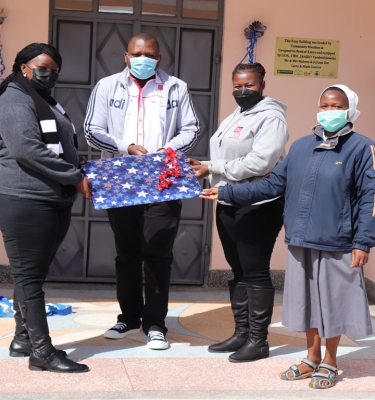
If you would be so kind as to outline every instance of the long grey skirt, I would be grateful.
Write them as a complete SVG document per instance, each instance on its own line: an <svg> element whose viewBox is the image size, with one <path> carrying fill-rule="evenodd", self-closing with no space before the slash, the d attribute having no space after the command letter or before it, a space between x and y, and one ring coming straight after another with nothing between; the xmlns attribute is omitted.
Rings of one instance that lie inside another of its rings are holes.
<svg viewBox="0 0 375 400"><path fill-rule="evenodd" d="M350 268L351 262L351 253L321 251L307 248L288 246L283 303L282 324L291 331L304 332L312 328L317 328L321 338L329 338L348 333L355 333L365 336L372 334L372 327L364 281L363 268Z"/></svg>

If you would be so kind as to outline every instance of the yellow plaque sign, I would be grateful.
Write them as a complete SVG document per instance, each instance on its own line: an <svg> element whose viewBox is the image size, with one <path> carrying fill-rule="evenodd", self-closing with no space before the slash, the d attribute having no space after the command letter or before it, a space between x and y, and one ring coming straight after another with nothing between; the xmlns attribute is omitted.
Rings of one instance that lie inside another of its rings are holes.
<svg viewBox="0 0 375 400"><path fill-rule="evenodd" d="M337 78L338 74L339 40L312 39L284 37L277 37L276 42L276 49L274 74L282 76L310 77L315 78Z"/></svg>

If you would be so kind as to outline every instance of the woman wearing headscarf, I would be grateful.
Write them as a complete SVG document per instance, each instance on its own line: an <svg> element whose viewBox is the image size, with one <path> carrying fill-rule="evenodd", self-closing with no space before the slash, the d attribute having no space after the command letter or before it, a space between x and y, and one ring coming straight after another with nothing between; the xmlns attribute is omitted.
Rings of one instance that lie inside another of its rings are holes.
<svg viewBox="0 0 375 400"><path fill-rule="evenodd" d="M49 370L59 372L85 372L89 370L86 365L77 363L66 358L66 353L55 349L51 342L46 315L43 286L50 265L69 228L72 205L78 191L90 200L90 181L84 177L80 170L74 128L62 108L51 96L51 90L55 85L62 62L60 54L53 46L40 43L34 43L27 46L17 54L11 74L0 84L0 226L14 282L15 335L10 347L10 356L29 356L29 368L33 370Z"/></svg>
<svg viewBox="0 0 375 400"><path fill-rule="evenodd" d="M334 85L324 90L320 97L317 117L319 124L313 128L313 134L297 140L292 146L288 155L265 180L255 183L247 183L235 186L228 185L204 190L203 198L223 200L239 207L285 194L284 222L285 230L285 241L288 247L284 294L282 324L292 331L306 332L307 342L307 357L298 365L293 365L279 376L284 380L297 380L312 377L309 387L319 389L331 388L337 379L338 371L336 360L337 350L341 335L350 332L365 336L372 334L372 329L364 281L363 266L367 263L369 250L375 245L375 210L374 206L375 184L375 145L372 140L355 132L352 124L360 114L357 108L358 96L345 85ZM326 349L323 358L321 352L321 338L326 338Z"/></svg>
<svg viewBox="0 0 375 400"><path fill-rule="evenodd" d="M233 279L228 282L231 306L234 318L235 328L233 335L224 341L210 345L207 351L214 352L231 352L229 362L249 362L269 357L268 329L272 316L275 292L270 274L270 261L275 242L282 227L283 197L276 196L271 201L245 207L239 207L220 201L216 208L216 224L226 259L233 272ZM228 183L235 185L244 182L253 182L263 179L286 156L285 145L289 137L286 115L286 105L275 99L264 95L266 70L259 62L251 64L237 64L232 73L232 94L238 106L221 124L210 140L210 161L189 160L197 178L209 177L212 186L220 186Z"/></svg>

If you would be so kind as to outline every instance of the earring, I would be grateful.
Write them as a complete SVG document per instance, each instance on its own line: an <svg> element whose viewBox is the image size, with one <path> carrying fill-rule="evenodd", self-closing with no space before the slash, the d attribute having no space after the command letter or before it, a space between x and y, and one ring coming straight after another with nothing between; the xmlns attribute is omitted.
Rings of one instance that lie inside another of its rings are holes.
<svg viewBox="0 0 375 400"><path fill-rule="evenodd" d="M27 76L26 73L23 73L23 75L26 79Z"/></svg>

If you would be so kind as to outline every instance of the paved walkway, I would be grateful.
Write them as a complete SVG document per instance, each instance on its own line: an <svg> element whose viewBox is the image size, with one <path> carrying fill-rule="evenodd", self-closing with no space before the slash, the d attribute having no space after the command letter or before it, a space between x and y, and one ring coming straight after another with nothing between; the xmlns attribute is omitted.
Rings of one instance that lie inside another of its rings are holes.
<svg viewBox="0 0 375 400"><path fill-rule="evenodd" d="M0 400L41 399L143 399L258 399L269 398L286 399L297 398L326 399L375 399L375 336L360 338L353 336L343 336L339 348L339 379L335 387L328 390L313 390L308 387L308 381L285 382L279 379L278 373L305 356L305 335L289 332L281 324L282 292L276 294L273 318L269 336L271 351L270 358L252 363L231 363L227 361L228 354L216 354L207 352L207 346L230 336L233 331L233 320L226 290L191 287L172 287L167 322L170 349L163 351L151 351L145 346L146 336L141 332L133 334L122 340L108 340L101 335L116 322L116 316L119 311L113 285L50 284L46 285L46 297L48 301L73 305L73 313L66 316L50 316L48 320L54 344L68 352L70 358L89 364L90 372L83 374L62 374L28 371L28 359L15 359L8 356L8 348L13 335L14 323L12 318L0 318ZM0 295L12 298L11 285L0 285ZM375 332L375 306L369 306L373 315L373 323Z"/></svg>

